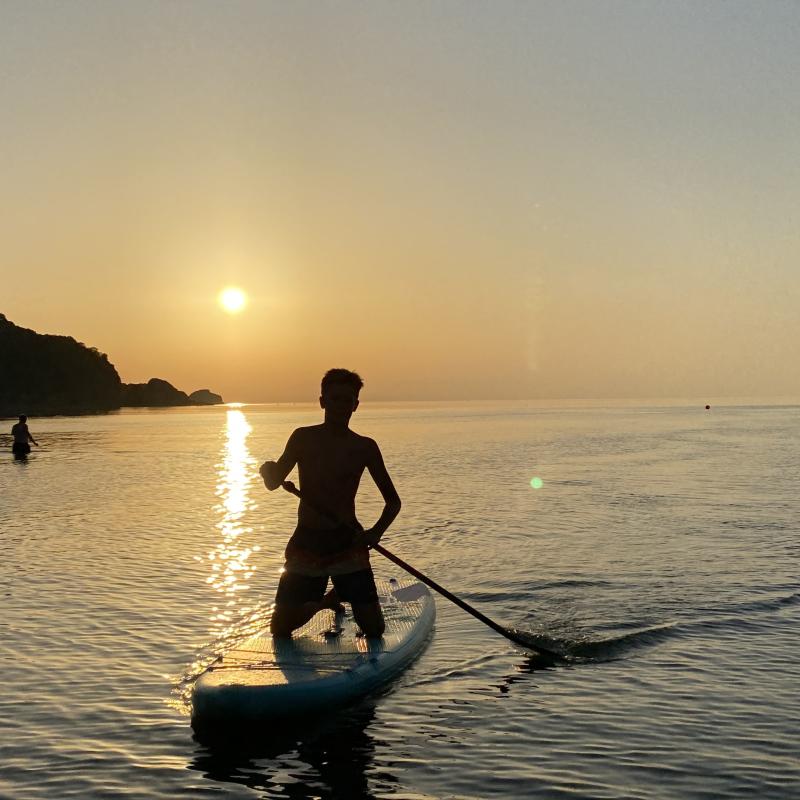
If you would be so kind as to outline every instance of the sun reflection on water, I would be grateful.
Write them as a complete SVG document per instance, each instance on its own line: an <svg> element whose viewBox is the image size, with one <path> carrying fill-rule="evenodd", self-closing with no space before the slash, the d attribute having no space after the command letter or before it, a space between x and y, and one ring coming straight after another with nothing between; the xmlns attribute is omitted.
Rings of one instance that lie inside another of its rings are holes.
<svg viewBox="0 0 800 800"><path fill-rule="evenodd" d="M240 599L249 587L247 582L256 570L256 566L249 563L250 556L261 548L257 545L248 545L246 541L254 530L246 525L246 515L255 505L250 496L251 484L256 473L255 460L248 449L246 440L252 429L241 410L232 408L227 411L225 428L226 438L222 453L222 460L218 465L218 479L215 495L221 499L214 509L220 514L220 520L217 524L222 539L207 556L211 566L211 574L206 581L220 594L220 604L213 607L212 624L212 634L218 636L225 634L232 623L251 609L239 607Z"/></svg>

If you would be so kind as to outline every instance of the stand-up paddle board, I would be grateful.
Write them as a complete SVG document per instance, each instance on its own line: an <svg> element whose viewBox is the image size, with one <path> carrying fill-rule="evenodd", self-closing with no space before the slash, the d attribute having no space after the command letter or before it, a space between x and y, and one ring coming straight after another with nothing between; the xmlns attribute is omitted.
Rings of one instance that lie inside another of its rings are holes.
<svg viewBox="0 0 800 800"><path fill-rule="evenodd" d="M397 675L419 655L428 641L435 619L435 606L432 595L425 585L411 580L380 580L375 581L386 625L384 636L379 641L361 636L349 610L345 615L336 615L331 611L320 612L290 639L273 639L268 631L245 641L209 667L194 685L192 700L194 725L204 725L210 722L254 721L269 717L311 713L342 705L373 691Z"/></svg>

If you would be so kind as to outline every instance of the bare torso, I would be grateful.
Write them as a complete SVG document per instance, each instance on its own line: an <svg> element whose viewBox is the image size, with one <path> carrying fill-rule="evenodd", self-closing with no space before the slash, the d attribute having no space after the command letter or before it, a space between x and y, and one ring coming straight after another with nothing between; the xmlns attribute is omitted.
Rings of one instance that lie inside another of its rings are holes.
<svg viewBox="0 0 800 800"><path fill-rule="evenodd" d="M369 462L371 454L377 449L373 440L358 434L347 428L343 430L333 429L325 425L318 425L296 430L296 452L301 492L312 504L329 511L343 522L357 524L355 512L355 499L363 473ZM337 526L334 522L316 511L307 503L301 501L298 513L298 521L301 526L316 529L330 529Z"/></svg>

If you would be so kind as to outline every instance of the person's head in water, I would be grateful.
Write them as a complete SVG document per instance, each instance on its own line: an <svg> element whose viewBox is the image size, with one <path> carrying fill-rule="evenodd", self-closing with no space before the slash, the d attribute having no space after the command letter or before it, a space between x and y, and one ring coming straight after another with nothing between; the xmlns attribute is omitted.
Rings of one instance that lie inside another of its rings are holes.
<svg viewBox="0 0 800 800"><path fill-rule="evenodd" d="M322 378L321 387L320 405L325 411L325 421L347 424L352 413L357 409L359 402L359 393L364 384L362 378L355 372L341 368L329 369Z"/></svg>
<svg viewBox="0 0 800 800"><path fill-rule="evenodd" d="M24 424L25 423L27 422L27 416L25 415L19 415L19 422Z"/></svg>

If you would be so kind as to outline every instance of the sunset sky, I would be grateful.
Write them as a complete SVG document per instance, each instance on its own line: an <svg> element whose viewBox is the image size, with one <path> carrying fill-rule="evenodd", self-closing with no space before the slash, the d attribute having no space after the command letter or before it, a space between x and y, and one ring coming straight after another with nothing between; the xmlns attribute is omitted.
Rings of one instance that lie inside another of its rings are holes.
<svg viewBox="0 0 800 800"><path fill-rule="evenodd" d="M323 370L342 365L362 372L373 399L763 397L800 395L800 4L793 2L284 2L17 2L0 5L0 237L2 241L0 311L17 324L43 332L68 334L107 353L125 382L163 377L185 391L208 387L232 401L313 400ZM221 309L217 296L228 285L242 288L248 303L235 315Z"/></svg>

